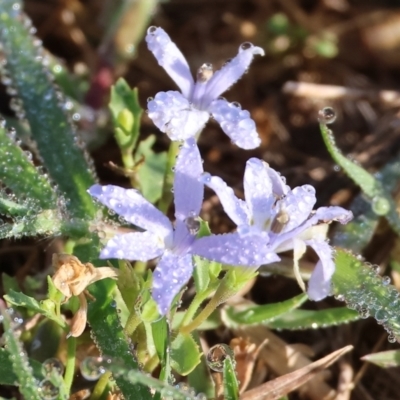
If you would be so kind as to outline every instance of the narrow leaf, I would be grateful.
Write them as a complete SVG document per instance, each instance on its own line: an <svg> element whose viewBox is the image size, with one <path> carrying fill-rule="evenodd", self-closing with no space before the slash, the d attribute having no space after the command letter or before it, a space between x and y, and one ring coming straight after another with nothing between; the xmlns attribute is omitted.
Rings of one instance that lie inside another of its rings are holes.
<svg viewBox="0 0 400 400"><path fill-rule="evenodd" d="M224 320L229 319L228 325L231 326L231 324L238 325L242 325L265 324L270 322L282 315L301 306L308 298L306 294L303 293L293 298L279 303L251 306L239 311L232 307L227 308Z"/></svg>
<svg viewBox="0 0 400 400"><path fill-rule="evenodd" d="M272 329L279 329L277 330L286 329L290 330L309 329L314 329L325 328L342 324L345 324L360 319L359 313L346 307L338 307L315 311L313 310L293 310L285 314L270 322L267 322L265 325Z"/></svg>
<svg viewBox="0 0 400 400"><path fill-rule="evenodd" d="M400 366L400 350L389 350L367 355L362 357L361 360L369 362L383 368L397 367Z"/></svg>
<svg viewBox="0 0 400 400"><path fill-rule="evenodd" d="M239 400L239 383L236 376L235 368L234 363L230 357L225 357L223 364L223 376L224 398L226 400Z"/></svg>
<svg viewBox="0 0 400 400"><path fill-rule="evenodd" d="M29 31L30 21L22 11L22 4L16 0L1 0L0 5L0 19L2 27L0 31L0 41L6 61L5 70L8 74L21 104L21 111L29 123L33 138L36 142L39 152L50 175L57 184L60 191L67 199L66 206L69 212L73 217L86 219L94 215L97 208L86 190L95 182L88 158L80 146L70 119L63 107L64 103L63 96L57 90L51 81L51 73L45 64L46 57L39 40L33 39Z"/></svg>

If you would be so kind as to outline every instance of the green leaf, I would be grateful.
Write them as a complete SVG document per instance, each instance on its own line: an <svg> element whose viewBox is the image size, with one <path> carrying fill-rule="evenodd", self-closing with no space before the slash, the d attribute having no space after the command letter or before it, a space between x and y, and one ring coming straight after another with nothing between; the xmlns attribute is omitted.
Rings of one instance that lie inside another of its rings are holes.
<svg viewBox="0 0 400 400"><path fill-rule="evenodd" d="M188 381L189 385L195 389L197 393L203 393L207 396L205 397L210 399L214 397L215 393L215 384L210 372L205 355L202 353L200 358L200 362L188 376ZM192 335L196 343L200 346L200 341L198 332L194 331Z"/></svg>
<svg viewBox="0 0 400 400"><path fill-rule="evenodd" d="M19 386L18 376L14 373L10 357L10 353L4 348L0 348L0 384L4 385ZM32 369L34 377L39 380L43 379L44 376L43 371L43 367L41 363L33 359L29 359L29 363Z"/></svg>
<svg viewBox="0 0 400 400"><path fill-rule="evenodd" d="M171 365L174 370L180 375L185 376L189 374L200 362L201 353L199 348L192 336L188 334L183 334L179 333L176 338L172 341L171 348Z"/></svg>
<svg viewBox="0 0 400 400"><path fill-rule="evenodd" d="M11 207L14 200L18 198L20 203L27 200L33 209L27 209L27 215L37 213L38 210L56 208L56 196L48 180L44 175L39 173L38 169L34 165L31 160L32 156L30 152L24 152L16 143L12 135L15 136L15 132L9 135L7 134L5 125L0 123L0 182L11 190L15 197L9 201L8 206L16 212L22 206L18 206Z"/></svg>
<svg viewBox="0 0 400 400"><path fill-rule="evenodd" d="M244 310L237 311L234 307L228 307L225 312L224 320L230 326L264 324L270 323L281 316L301 306L308 298L306 294L303 293L293 298L282 302L263 305L252 306L248 307Z"/></svg>
<svg viewBox="0 0 400 400"><path fill-rule="evenodd" d="M115 129L115 137L120 149L124 152L128 152L132 153L138 139L140 131L140 122L142 111L138 98L138 88L131 89L127 83L123 78L119 78L115 85L112 86L111 91L111 97L109 107L112 117Z"/></svg>
<svg viewBox="0 0 400 400"><path fill-rule="evenodd" d="M350 206L350 210L353 211L354 217L349 223L343 225L339 224L335 227L334 234L330 243L336 246L346 248L356 253L360 253L370 242L374 234L379 221L379 216L373 211L370 203L366 200L364 195L361 192L355 199ZM400 179L400 162L395 160L386 164L379 172L375 174L375 178L383 185L388 192L392 192L396 187Z"/></svg>
<svg viewBox="0 0 400 400"><path fill-rule="evenodd" d="M36 381L33 374L33 370L28 361L28 359L22 345L15 336L13 331L11 328L11 321L10 316L2 306L1 308L1 313L3 317L4 335L5 342L10 358L12 370L17 378L19 385L20 391L25 399L36 400L42 400L38 390Z"/></svg>
<svg viewBox="0 0 400 400"><path fill-rule="evenodd" d="M270 322L267 322L265 325L272 329L287 329L291 330L324 328L347 323L360 319L359 313L353 310L351 310L345 307L338 307L315 311L313 310L293 310L280 316L276 319Z"/></svg>
<svg viewBox="0 0 400 400"><path fill-rule="evenodd" d="M361 359L376 365L382 368L387 368L396 367L400 366L400 350L388 350L390 351L385 351L367 355L362 357Z"/></svg>
<svg viewBox="0 0 400 400"><path fill-rule="evenodd" d="M166 152L155 153L152 149L156 139L155 135L150 135L149 137L139 143L138 147L135 153L135 162L139 163L142 158L144 162L138 166L138 170L137 174L141 192L145 198L153 204L160 199L162 193L163 183L165 173L167 158Z"/></svg>
<svg viewBox="0 0 400 400"><path fill-rule="evenodd" d="M384 325L389 334L388 341L395 342L400 336L400 298L398 290L390 284L390 278L378 275L371 266L364 263L361 259L342 249L336 249L335 256L336 269L332 281L335 295L339 298L346 301L349 308L360 312L362 319L372 315L380 324Z"/></svg>
<svg viewBox="0 0 400 400"><path fill-rule="evenodd" d="M225 400L239 400L239 383L236 376L235 368L234 363L229 356L224 359L223 364L223 375L224 397Z"/></svg>
<svg viewBox="0 0 400 400"><path fill-rule="evenodd" d="M11 80L18 97L22 103L23 112L31 128L32 136L49 174L58 186L59 190L66 199L65 205L72 217L86 220L95 215L97 208L87 190L95 181L88 157L79 146L71 119L63 108L63 98L57 90L51 80L51 73L44 64L45 54L38 41L33 39L29 31L29 22L27 18L22 12L22 5L14 0L2 0L0 4L0 22L2 26L0 33L0 41L3 53L7 62L5 68Z"/></svg>
<svg viewBox="0 0 400 400"><path fill-rule="evenodd" d="M0 192L0 215L4 215L10 217L22 217L20 216L28 215L30 211L29 207L26 205L22 205L14 201L9 199L10 196Z"/></svg>
<svg viewBox="0 0 400 400"><path fill-rule="evenodd" d="M8 303L18 307L22 307L34 312L39 313L52 320L62 327L66 327L66 323L63 319L58 317L55 313L55 303L50 300L45 300L40 303L33 298L28 296L21 292L17 292L11 289L8 294L3 297Z"/></svg>
<svg viewBox="0 0 400 400"><path fill-rule="evenodd" d="M323 121L325 115L334 113L333 109L327 108L320 111L320 115L321 119L320 124L320 128L324 142L328 150L335 162L341 166L346 173L362 190L364 194L368 197L371 202L372 210L378 215L385 216L393 229L398 234L400 234L400 218L397 211L396 205L391 195L383 186L380 181L362 167L346 158L337 147L332 132Z"/></svg>
<svg viewBox="0 0 400 400"><path fill-rule="evenodd" d="M92 334L102 354L122 362L127 370L138 370L139 366L133 353L131 347L120 323L118 314L113 301L113 293L116 283L109 279L99 281L90 286L90 292L95 297L96 301L89 303L88 314L88 320L92 329ZM148 388L141 384L133 385L122 376L116 375L114 378L125 399L130 400L150 400L152 397Z"/></svg>

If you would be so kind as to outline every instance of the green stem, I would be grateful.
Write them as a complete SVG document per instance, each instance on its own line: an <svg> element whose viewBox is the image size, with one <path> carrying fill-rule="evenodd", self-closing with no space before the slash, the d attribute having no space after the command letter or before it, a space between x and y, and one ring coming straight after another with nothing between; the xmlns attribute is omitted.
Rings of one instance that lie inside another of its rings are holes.
<svg viewBox="0 0 400 400"><path fill-rule="evenodd" d="M73 381L73 379L75 371L75 366L76 344L76 338L74 337L69 337L67 340L67 355L66 368L64 377L64 381L67 394L68 393L70 393Z"/></svg>
<svg viewBox="0 0 400 400"><path fill-rule="evenodd" d="M180 333L184 334L188 334L200 326L212 313L217 307L235 294L237 290L232 290L232 288L228 286L225 278L220 284L214 295L206 306L198 315L192 322L187 325L182 325L180 329Z"/></svg>
<svg viewBox="0 0 400 400"><path fill-rule="evenodd" d="M209 289L201 293L196 293L196 294L191 303L186 311L184 316L181 322L180 326L183 327L187 325L192 320L198 309L203 302L210 294L213 290Z"/></svg>
<svg viewBox="0 0 400 400"><path fill-rule="evenodd" d="M164 177L163 187L161 199L159 201L158 206L159 210L163 212L163 213L167 213L169 207L171 203L173 198L173 194L171 190L173 186L173 182L174 176L173 168L176 162L176 157L178 153L180 142L173 141L170 145L168 152L166 169Z"/></svg>
<svg viewBox="0 0 400 400"><path fill-rule="evenodd" d="M106 371L100 378L96 384L94 389L90 397L90 400L100 400L105 391L112 375L111 371Z"/></svg>
<svg viewBox="0 0 400 400"><path fill-rule="evenodd" d="M134 306L132 310L133 311L131 311L126 323L124 331L129 338L135 331L139 325L142 321L140 316L137 312Z"/></svg>

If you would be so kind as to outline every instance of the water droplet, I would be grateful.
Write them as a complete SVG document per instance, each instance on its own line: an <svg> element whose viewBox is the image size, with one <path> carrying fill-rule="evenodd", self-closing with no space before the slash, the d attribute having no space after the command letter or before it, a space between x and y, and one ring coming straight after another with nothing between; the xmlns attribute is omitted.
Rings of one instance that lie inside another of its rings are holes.
<svg viewBox="0 0 400 400"><path fill-rule="evenodd" d="M103 358L101 357L87 357L81 362L80 369L81 373L83 377L87 380L92 381L99 379L101 375L105 372L105 369L103 365Z"/></svg>
<svg viewBox="0 0 400 400"><path fill-rule="evenodd" d="M199 232L200 228L200 222L197 217L189 216L191 217L186 218L184 222L185 222L186 226L188 229L191 235L195 235Z"/></svg>
<svg viewBox="0 0 400 400"><path fill-rule="evenodd" d="M153 35L154 35L158 28L155 26L150 26L147 31L148 34Z"/></svg>
<svg viewBox="0 0 400 400"><path fill-rule="evenodd" d="M224 344L218 344L212 347L211 347L207 355L207 363L210 369L217 372L223 372L223 363L226 358L229 357L234 361L234 354L232 349L228 345Z"/></svg>
<svg viewBox="0 0 400 400"><path fill-rule="evenodd" d="M391 278L388 276L383 276L382 279L382 283L384 286L388 286L391 282Z"/></svg>
<svg viewBox="0 0 400 400"><path fill-rule="evenodd" d="M58 387L53 384L50 380L46 379L44 379L39 383L38 388L39 393L41 397L45 400L52 400L57 398L59 393L59 391Z"/></svg>
<svg viewBox="0 0 400 400"><path fill-rule="evenodd" d="M372 199L372 210L376 213L374 214L381 215L379 216L385 215L389 212L391 207L390 202L390 201L383 197L382 197L377 196Z"/></svg>
<svg viewBox="0 0 400 400"><path fill-rule="evenodd" d="M395 343L397 341L396 336L392 333L391 332L388 336L388 341L391 343Z"/></svg>
<svg viewBox="0 0 400 400"><path fill-rule="evenodd" d="M245 42L241 44L239 49L242 51L247 50L253 47L253 44L249 42Z"/></svg>
<svg viewBox="0 0 400 400"><path fill-rule="evenodd" d="M336 113L332 107L326 107L319 111L318 116L319 121L324 124L330 124L336 121Z"/></svg>
<svg viewBox="0 0 400 400"><path fill-rule="evenodd" d="M56 358L49 358L43 362L43 366L46 373L46 375L50 375L52 372L53 371L57 371L58 374L61 375L64 373L64 366L60 360Z"/></svg>

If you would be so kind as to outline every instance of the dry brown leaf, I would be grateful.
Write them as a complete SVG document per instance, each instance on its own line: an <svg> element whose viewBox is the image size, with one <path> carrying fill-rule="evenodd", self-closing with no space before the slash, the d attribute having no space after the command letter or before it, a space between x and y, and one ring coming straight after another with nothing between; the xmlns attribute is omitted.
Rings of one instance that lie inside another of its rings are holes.
<svg viewBox="0 0 400 400"><path fill-rule="evenodd" d="M313 378L319 373L328 367L344 354L352 350L353 346L349 345L342 348L321 359L293 372L277 378L262 385L243 394L240 399L243 400L276 400L296 389Z"/></svg>
<svg viewBox="0 0 400 400"><path fill-rule="evenodd" d="M264 326L244 326L233 330L236 336L247 337L249 341L258 345L268 338L268 342L260 352L260 357L266 364L269 370L273 371L276 375L281 376L292 372L309 365L313 362L295 348L289 345ZM302 386L300 390L301 395L311 400L326 400L333 399L336 394L335 389L328 385L325 381L325 376L323 372L316 375Z"/></svg>
<svg viewBox="0 0 400 400"><path fill-rule="evenodd" d="M240 337L232 339L229 346L233 349L235 356L237 377L240 384L240 393L243 393L248 387L252 379L258 356L261 350L268 341L268 338L258 346L256 344L252 343L247 340ZM257 375L265 378L267 370L264 364L257 367Z"/></svg>
<svg viewBox="0 0 400 400"><path fill-rule="evenodd" d="M68 336L78 337L82 334L85 328L87 319L87 302L86 297L93 298L86 289L90 284L105 278L116 278L118 275L118 270L110 267L102 267L96 268L90 263L82 263L77 257L66 254L60 254L54 253L52 260L53 266L56 271L52 279L55 286L65 297L64 301L68 301L73 296L79 296L80 307L74 316L72 322L70 332Z"/></svg>

